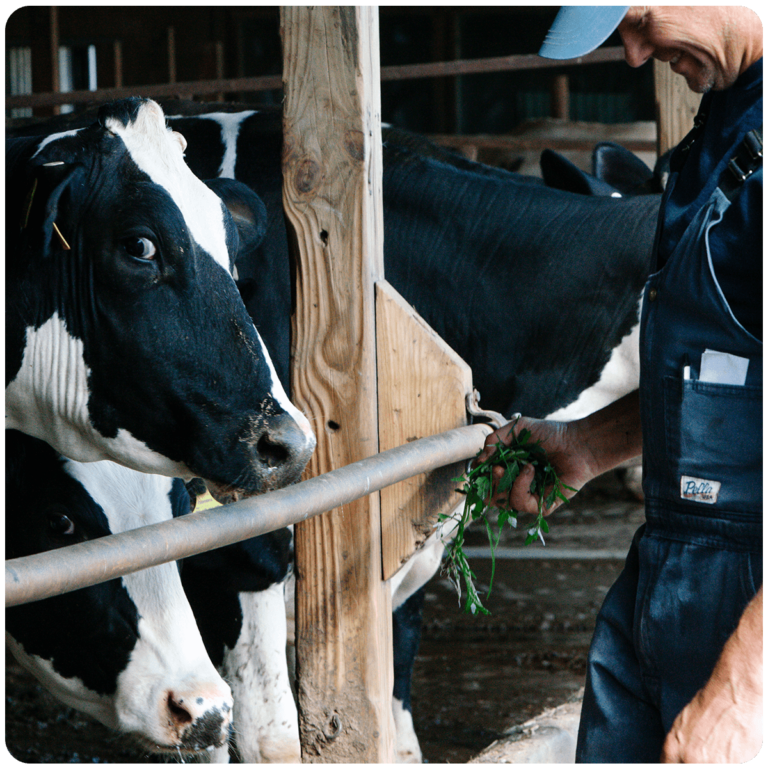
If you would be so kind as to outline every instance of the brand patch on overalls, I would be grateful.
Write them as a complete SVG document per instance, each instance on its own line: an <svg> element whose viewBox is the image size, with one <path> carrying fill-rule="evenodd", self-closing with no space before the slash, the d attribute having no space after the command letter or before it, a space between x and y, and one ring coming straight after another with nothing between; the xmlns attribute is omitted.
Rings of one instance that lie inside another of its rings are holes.
<svg viewBox="0 0 768 768"><path fill-rule="evenodd" d="M716 503L721 486L721 482L686 476L681 476L681 498L687 500L701 503L712 504Z"/></svg>

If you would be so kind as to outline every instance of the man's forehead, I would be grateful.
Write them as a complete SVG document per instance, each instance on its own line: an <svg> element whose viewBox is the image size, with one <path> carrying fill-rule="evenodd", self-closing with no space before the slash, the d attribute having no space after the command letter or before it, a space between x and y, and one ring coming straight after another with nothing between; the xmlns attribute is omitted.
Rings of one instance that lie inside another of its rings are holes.
<svg viewBox="0 0 768 768"><path fill-rule="evenodd" d="M630 6L619 26L629 23L634 24L648 18L652 12L653 8L652 6Z"/></svg>

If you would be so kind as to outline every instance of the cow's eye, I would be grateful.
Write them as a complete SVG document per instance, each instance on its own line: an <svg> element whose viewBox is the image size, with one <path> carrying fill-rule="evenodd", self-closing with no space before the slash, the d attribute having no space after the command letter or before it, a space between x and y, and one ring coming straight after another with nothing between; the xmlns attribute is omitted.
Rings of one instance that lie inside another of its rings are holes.
<svg viewBox="0 0 768 768"><path fill-rule="evenodd" d="M50 512L48 519L49 529L52 534L57 536L66 537L74 535L76 529L74 524L68 516L60 512Z"/></svg>
<svg viewBox="0 0 768 768"><path fill-rule="evenodd" d="M155 245L149 238L136 236L123 239L123 247L127 254L135 258L147 261L154 260L157 250Z"/></svg>

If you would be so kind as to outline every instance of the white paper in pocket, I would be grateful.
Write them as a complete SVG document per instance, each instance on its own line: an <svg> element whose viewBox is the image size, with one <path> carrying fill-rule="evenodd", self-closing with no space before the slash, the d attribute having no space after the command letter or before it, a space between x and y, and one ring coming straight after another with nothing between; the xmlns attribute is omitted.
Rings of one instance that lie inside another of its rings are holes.
<svg viewBox="0 0 768 768"><path fill-rule="evenodd" d="M726 353L707 349L702 355L699 376L700 382L707 382L743 386L746 381L749 359Z"/></svg>

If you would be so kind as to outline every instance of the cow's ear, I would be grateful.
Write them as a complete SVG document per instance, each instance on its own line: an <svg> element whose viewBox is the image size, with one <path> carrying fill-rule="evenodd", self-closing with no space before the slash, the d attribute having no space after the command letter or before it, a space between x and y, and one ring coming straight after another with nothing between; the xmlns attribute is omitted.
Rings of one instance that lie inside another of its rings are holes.
<svg viewBox="0 0 768 768"><path fill-rule="evenodd" d="M266 233L267 223L267 213L266 208L260 197L246 185L233 179L223 178L218 178L205 181L206 185L219 196L229 211L237 228L239 237L239 245L238 254L250 251L258 247L261 243Z"/></svg>
<svg viewBox="0 0 768 768"><path fill-rule="evenodd" d="M592 161L593 175L615 188L623 194L628 195L634 194L653 179L653 171L638 157L634 153L619 145L612 142L600 142L593 148Z"/></svg>
<svg viewBox="0 0 768 768"><path fill-rule="evenodd" d="M620 193L615 188L583 171L566 158L550 149L544 149L540 158L540 166L545 184L549 187L573 193L594 196L621 197Z"/></svg>
<svg viewBox="0 0 768 768"><path fill-rule="evenodd" d="M81 165L57 160L37 164L29 181L19 223L22 235L34 255L39 255L45 258L56 252L70 250L70 243L74 241L74 222L67 216L66 205L67 192L81 168Z"/></svg>

